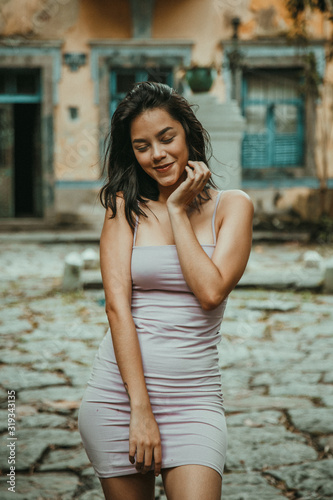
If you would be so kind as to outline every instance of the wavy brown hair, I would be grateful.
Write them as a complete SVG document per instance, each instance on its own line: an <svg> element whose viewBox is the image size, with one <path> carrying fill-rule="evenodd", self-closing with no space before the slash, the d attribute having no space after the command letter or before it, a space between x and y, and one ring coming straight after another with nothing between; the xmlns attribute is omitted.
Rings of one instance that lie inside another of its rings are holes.
<svg viewBox="0 0 333 500"><path fill-rule="evenodd" d="M196 117L191 107L185 98L178 94L175 90L164 84L151 82L142 82L135 85L128 93L124 99L120 102L111 119L111 129L106 139L107 147L103 170L103 177L106 173L106 181L99 194L102 205L106 208L110 208L112 212L111 218L115 218L117 210L116 201L117 193L122 192L125 203L125 215L130 226L134 229L135 225L135 215L141 215L147 217L146 213L141 209L139 203L145 207L148 200L158 200L159 194L158 184L141 167L135 157L130 138L130 128L132 121L144 111L159 108L168 112L173 119L177 121L183 126L189 153L189 158L194 161L203 161L208 167L208 160L211 156L211 147L208 133ZM199 205L211 198L208 189L217 185L210 178L203 191L194 200L193 207L199 210Z"/></svg>

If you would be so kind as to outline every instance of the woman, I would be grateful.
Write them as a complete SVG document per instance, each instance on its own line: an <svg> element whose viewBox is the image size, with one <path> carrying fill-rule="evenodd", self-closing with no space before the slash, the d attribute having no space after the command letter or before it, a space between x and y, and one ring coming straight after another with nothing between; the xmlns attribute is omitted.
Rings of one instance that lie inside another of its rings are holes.
<svg viewBox="0 0 333 500"><path fill-rule="evenodd" d="M100 194L106 213L100 243L101 269L110 329L101 343L79 413L79 426L85 449L101 482L106 500L154 500L154 478L161 472L167 499L172 500L217 500L221 498L221 487L227 440L217 349L219 330L228 295L242 276L250 253L253 209L252 203L246 194L237 190L221 192L215 191L206 157L207 135L186 100L166 85L145 82L136 85L119 105L112 118L107 160L108 179Z"/></svg>

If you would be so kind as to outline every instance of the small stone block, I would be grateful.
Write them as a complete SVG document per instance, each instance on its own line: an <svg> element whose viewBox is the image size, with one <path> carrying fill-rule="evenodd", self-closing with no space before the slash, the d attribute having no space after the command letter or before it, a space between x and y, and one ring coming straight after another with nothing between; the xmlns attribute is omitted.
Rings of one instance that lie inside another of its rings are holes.
<svg viewBox="0 0 333 500"><path fill-rule="evenodd" d="M333 293L333 259L329 259L325 264L324 283L324 291L327 293Z"/></svg>
<svg viewBox="0 0 333 500"><path fill-rule="evenodd" d="M83 261L80 255L76 252L72 252L66 256L65 260L65 264L62 285L62 291L74 291L80 289L82 286L81 276L81 272L83 267Z"/></svg>

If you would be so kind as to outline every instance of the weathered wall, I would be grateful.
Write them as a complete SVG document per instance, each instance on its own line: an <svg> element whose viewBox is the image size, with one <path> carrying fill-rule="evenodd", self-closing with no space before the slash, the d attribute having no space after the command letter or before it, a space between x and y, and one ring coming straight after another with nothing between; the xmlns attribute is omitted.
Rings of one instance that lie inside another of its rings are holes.
<svg viewBox="0 0 333 500"><path fill-rule="evenodd" d="M200 64L206 64L212 62L217 62L217 55L219 43L223 32L221 28L221 20L218 6L216 1L186 0L182 1L176 0L171 0L167 2L160 0L156 0L154 15L153 32L153 38L160 38L165 39L172 38L193 40L195 43L193 55L193 62Z"/></svg>
<svg viewBox="0 0 333 500"><path fill-rule="evenodd" d="M80 0L75 23L63 32L65 43L63 47L63 52L81 52L87 54L87 64L74 73L67 66L63 66L62 78L59 87L59 105L56 111L56 134L58 139L55 155L55 162L56 176L58 180L97 180L100 175L100 167L98 143L98 107L94 104L93 85L91 77L89 41L96 39L129 38L131 27L129 6L127 2L112 2ZM78 118L71 119L69 107L77 108ZM67 4L62 8L66 10Z"/></svg>
<svg viewBox="0 0 333 500"><path fill-rule="evenodd" d="M98 39L130 39L132 35L132 25L129 0L106 0L0 0L0 38L17 37L24 40L63 40L63 53L80 52L87 54L87 64L74 73L63 63L59 85L59 103L54 110L55 144L54 162L56 179L61 181L98 180L100 172L98 137L99 110L94 101L94 91L90 63L90 41ZM200 64L221 63L222 57L221 40L230 40L233 32L231 20L236 16L240 18L239 37L244 40L285 36L293 26L282 0L167 0L155 0L152 34L152 39L181 39L194 41L192 61ZM333 106L331 90L326 90L324 98L318 107L317 146L316 156L319 173L324 171L326 162L328 175L333 178ZM332 26L318 14L309 13L309 34L314 38L329 38ZM212 91L223 99L224 93L223 82L220 75ZM327 66L325 82L333 82L333 62ZM70 108L77 108L78 117L73 119L70 114ZM63 205L64 195L58 195L59 210Z"/></svg>
<svg viewBox="0 0 333 500"><path fill-rule="evenodd" d="M63 64L59 90L59 103L54 110L55 172L56 180L94 180L99 178L100 170L98 152L98 111L94 101L89 56L90 52L89 41L98 38L112 39L129 38L131 31L130 11L128 2L80 0L32 0L25 2L18 0L0 0L1 15L0 24L0 34L4 37L18 36L27 40L64 39L63 53L80 52L87 54L87 64L74 73ZM77 108L78 117L72 120L70 116L70 107Z"/></svg>
<svg viewBox="0 0 333 500"><path fill-rule="evenodd" d="M131 37L131 21L129 4L128 0L120 2L116 0L104 1L106 0L80 0L80 6L79 11L75 25L66 32L66 36L64 50L69 51L85 51L89 49L89 41L95 39L125 39Z"/></svg>
<svg viewBox="0 0 333 500"><path fill-rule="evenodd" d="M13 36L18 35L33 39L52 39L65 38L66 43L65 50L83 50L87 48L87 41L91 38L123 38L130 37L131 26L129 5L127 1L118 2L114 1L94 0L29 0L25 1L19 0L0 0L0 36Z"/></svg>
<svg viewBox="0 0 333 500"><path fill-rule="evenodd" d="M28 39L55 39L62 38L69 28L77 22L80 0L48 0L44 1L38 0L30 0L26 1L18 0L0 0L0 10L1 14L0 29L1 36L22 36Z"/></svg>

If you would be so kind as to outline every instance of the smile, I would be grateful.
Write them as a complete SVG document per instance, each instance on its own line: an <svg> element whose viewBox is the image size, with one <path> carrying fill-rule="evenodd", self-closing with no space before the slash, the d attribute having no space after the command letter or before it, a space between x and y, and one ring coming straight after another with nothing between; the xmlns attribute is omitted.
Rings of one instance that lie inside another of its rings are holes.
<svg viewBox="0 0 333 500"><path fill-rule="evenodd" d="M164 172L168 171L171 166L172 166L174 162L170 163L165 165L163 165L159 167L155 167L153 168L159 172Z"/></svg>

